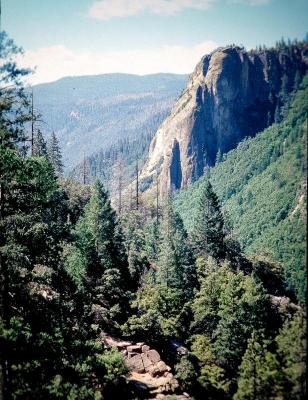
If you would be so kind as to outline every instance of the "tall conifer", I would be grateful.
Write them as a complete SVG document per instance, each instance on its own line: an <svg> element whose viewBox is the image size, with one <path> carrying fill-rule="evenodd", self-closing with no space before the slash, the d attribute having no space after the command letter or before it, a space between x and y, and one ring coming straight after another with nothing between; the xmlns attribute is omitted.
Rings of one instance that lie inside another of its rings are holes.
<svg viewBox="0 0 308 400"><path fill-rule="evenodd" d="M61 176L63 172L63 165L62 156L59 144L59 142L54 132L53 132L51 136L51 137L48 148L48 154L50 161L54 168L55 172L57 176Z"/></svg>
<svg viewBox="0 0 308 400"><path fill-rule="evenodd" d="M209 180L207 180L201 185L200 189L196 219L192 234L192 238L197 255L204 256L210 255L216 258L223 258L225 254L225 250L224 239L225 235L224 230L224 222L218 198L213 189Z"/></svg>

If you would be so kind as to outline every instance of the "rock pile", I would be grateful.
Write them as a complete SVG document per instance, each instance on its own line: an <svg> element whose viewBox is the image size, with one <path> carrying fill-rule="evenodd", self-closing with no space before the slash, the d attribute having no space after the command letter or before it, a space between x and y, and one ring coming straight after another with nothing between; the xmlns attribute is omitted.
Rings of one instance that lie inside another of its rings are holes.
<svg viewBox="0 0 308 400"><path fill-rule="evenodd" d="M128 378L128 382L142 391L148 392L148 398L164 399L168 399L168 396L173 395L172 399L182 400L186 400L190 398L187 393L181 394L177 393L180 391L179 383L172 373L170 367L162 360L158 352L142 342L135 343L124 341L120 341L110 337L104 337L104 341L109 345L117 348L123 355L130 372Z"/></svg>

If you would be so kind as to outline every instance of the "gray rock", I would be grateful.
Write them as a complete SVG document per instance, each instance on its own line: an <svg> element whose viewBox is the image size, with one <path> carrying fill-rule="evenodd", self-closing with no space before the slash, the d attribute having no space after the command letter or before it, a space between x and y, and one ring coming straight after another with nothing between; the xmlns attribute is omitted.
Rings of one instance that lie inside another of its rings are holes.
<svg viewBox="0 0 308 400"><path fill-rule="evenodd" d="M154 364L160 361L160 356L158 352L156 350L152 349L153 350L150 350L145 353L149 359L150 359L153 364Z"/></svg>
<svg viewBox="0 0 308 400"><path fill-rule="evenodd" d="M143 361L140 354L138 354L133 357L126 360L127 365L130 370L140 373L144 373L145 371Z"/></svg>
<svg viewBox="0 0 308 400"><path fill-rule="evenodd" d="M137 345L131 345L127 347L127 351L129 352L133 352L140 353L141 351L141 346Z"/></svg>
<svg viewBox="0 0 308 400"><path fill-rule="evenodd" d="M153 364L151 360L146 354L142 353L141 356L145 370L148 371L151 366L152 368Z"/></svg>
<svg viewBox="0 0 308 400"><path fill-rule="evenodd" d="M165 362L161 361L159 361L156 365L160 372L163 373L168 372L171 368L166 365Z"/></svg>
<svg viewBox="0 0 308 400"><path fill-rule="evenodd" d="M245 136L253 136L273 122L274 113L276 105L276 99L281 89L281 79L287 68L289 78L292 83L297 70L306 71L308 62L307 53L307 44L299 46L298 51L288 55L270 50L254 51L247 51L242 48L234 46L219 48L210 54L203 57L189 78L186 88L176 102L170 114L158 129L151 143L147 161L141 173L140 179L149 181L151 177L155 183L156 171L159 175L160 189L161 193L167 193L169 189L174 190L184 187L202 175L206 166L211 166L215 164L217 152L225 153L234 148Z"/></svg>
<svg viewBox="0 0 308 400"><path fill-rule="evenodd" d="M145 353L150 350L150 347L147 345L143 345L142 348L142 352Z"/></svg>

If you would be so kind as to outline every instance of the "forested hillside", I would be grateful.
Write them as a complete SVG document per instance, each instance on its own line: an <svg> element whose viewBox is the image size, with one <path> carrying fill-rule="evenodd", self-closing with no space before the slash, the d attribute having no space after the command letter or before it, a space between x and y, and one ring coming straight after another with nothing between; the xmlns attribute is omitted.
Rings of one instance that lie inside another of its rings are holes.
<svg viewBox="0 0 308 400"><path fill-rule="evenodd" d="M186 75L162 74L143 76L124 74L107 74L103 75L63 78L55 82L37 85L33 87L34 107L41 116L40 120L45 123L36 122L38 126L45 132L47 140L53 131L57 134L62 150L65 168L68 172L83 159L84 155L88 156L100 150L107 150L119 140L134 140L144 134L154 134L159 125L167 115L174 100L179 94L186 82Z"/></svg>
<svg viewBox="0 0 308 400"><path fill-rule="evenodd" d="M306 167L304 143L308 85L305 79L286 112L285 120L242 144L193 186L175 198L157 196L150 207L135 186L135 199L117 213L112 207L108 191L99 180L90 185L63 178L62 152L55 134L47 147L43 134L39 132L32 138L27 128L32 119L31 101L21 79L30 71L18 68L14 57L20 51L5 33L0 33L0 58L4 61L0 71L0 370L0 398L7 400L167 399L302 400L306 399L306 306L298 279L305 275L287 254L292 254L299 265L303 249L301 235L293 236L293 221L303 222L302 186ZM273 241L273 253L282 228L287 231L285 249L279 243L279 249L287 261L282 264L264 255L263 241ZM257 227L263 209L267 226L256 235L251 227ZM241 249L237 236L246 248L257 253L248 257ZM254 210L254 221L244 215Z"/></svg>
<svg viewBox="0 0 308 400"><path fill-rule="evenodd" d="M266 254L283 264L286 278L289 285L303 302L306 297L306 228L305 223L306 217L307 141L308 81L306 76L300 88L292 97L289 104L284 110L285 116L281 123L273 125L252 139L247 139L240 143L236 149L224 155L215 167L208 170L212 184L223 205L223 209L233 236L238 240L246 253L261 253ZM206 177L181 192L177 197L175 202L178 210L183 218L188 230L193 228L196 219L191 217L195 213L199 187Z"/></svg>
<svg viewBox="0 0 308 400"><path fill-rule="evenodd" d="M282 39L272 47L261 47L249 50L235 45L220 47L201 58L189 78L185 88L173 106L170 114L156 132L149 149L149 154L141 175L151 190L151 182L159 175L160 191L164 193L182 188L195 181L203 175L205 167L214 165L218 154L226 153L235 148L246 137L252 137L273 123L281 121L283 108L291 92L297 88L308 67L308 41L286 41Z"/></svg>
<svg viewBox="0 0 308 400"><path fill-rule="evenodd" d="M69 176L73 177L77 181L89 183L94 183L96 179L100 179L109 190L114 197L118 193L119 180L121 180L121 185L123 189L129 185L136 177L136 167L141 168L144 164L145 160L147 156L150 143L155 133L154 126L159 126L163 115L153 118L154 127L150 130L148 124L144 124L141 128L138 136L132 139L127 138L115 140L114 144L91 155L85 158L76 166L70 171Z"/></svg>

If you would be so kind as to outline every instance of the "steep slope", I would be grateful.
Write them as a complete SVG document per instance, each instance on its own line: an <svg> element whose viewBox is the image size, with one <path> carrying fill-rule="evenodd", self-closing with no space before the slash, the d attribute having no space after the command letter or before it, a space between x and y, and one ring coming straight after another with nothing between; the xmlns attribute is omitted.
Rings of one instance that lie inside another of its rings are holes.
<svg viewBox="0 0 308 400"><path fill-rule="evenodd" d="M215 190L223 204L225 216L232 230L234 237L239 240L244 250L248 253L268 253L283 264L286 278L291 288L296 292L299 299L304 301L306 290L306 197L307 159L307 123L308 101L308 75L296 94L284 120L279 124L274 124L255 137L242 141L238 147L227 154L222 162L210 169L210 178ZM198 187L205 178L203 177L179 193L175 200L176 205L184 220L186 227L190 230L194 223L194 213L198 196Z"/></svg>
<svg viewBox="0 0 308 400"><path fill-rule="evenodd" d="M286 45L282 43L278 48L265 50L249 51L239 47L233 46L218 49L211 54L203 57L190 77L186 88L174 106L170 115L161 125L151 143L148 160L142 172L142 178L151 184L151 178L158 172L160 176L160 187L162 192L182 188L202 175L205 167L214 165L217 153L225 153L234 148L245 137L254 135L272 123L274 119L279 120L279 113L286 96L294 87L305 72L308 64L308 43Z"/></svg>
<svg viewBox="0 0 308 400"><path fill-rule="evenodd" d="M146 130L155 131L170 110L172 104L184 86L187 79L186 75L160 74L142 76L123 74L106 74L94 76L69 77L50 83L34 86L34 106L42 115L42 120L47 123L42 125L41 129L49 135L53 129L59 138L64 158L65 167L68 171L83 158L83 154L88 155L101 149L106 149L119 139L134 139Z"/></svg>

